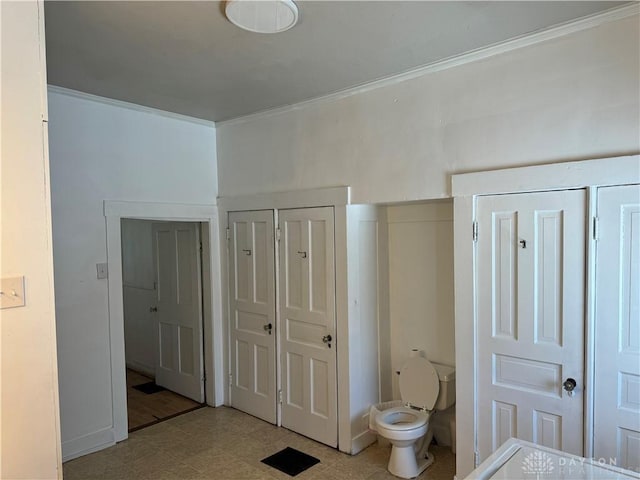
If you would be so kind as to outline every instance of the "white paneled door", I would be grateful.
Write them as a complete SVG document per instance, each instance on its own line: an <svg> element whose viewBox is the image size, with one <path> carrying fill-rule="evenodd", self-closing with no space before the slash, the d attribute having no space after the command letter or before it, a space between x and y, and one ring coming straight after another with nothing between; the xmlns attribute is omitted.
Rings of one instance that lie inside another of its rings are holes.
<svg viewBox="0 0 640 480"><path fill-rule="evenodd" d="M153 248L157 287L156 359L156 383L168 389L199 402L204 401L201 281L200 242L198 224L183 222L164 222L152 224Z"/></svg>
<svg viewBox="0 0 640 480"><path fill-rule="evenodd" d="M335 308L334 223L333 207L281 210L279 214L279 227L281 234L279 250L281 346L282 390L282 425L306 436L333 447L337 446L337 396L335 328L336 323Z"/></svg>
<svg viewBox="0 0 640 480"><path fill-rule="evenodd" d="M229 260L230 309L231 387L230 397L232 406L272 423L276 423L276 343L275 316L274 221L272 210L245 212L233 212L229 214L230 243Z"/></svg>
<svg viewBox="0 0 640 480"><path fill-rule="evenodd" d="M628 469L640 471L640 185L599 188L597 199L598 232L596 246L595 392L594 456Z"/></svg>
<svg viewBox="0 0 640 480"><path fill-rule="evenodd" d="M583 411L585 247L585 191L565 191L479 197L477 205L478 236L477 245L477 385L478 451L481 462L511 436L577 455L583 454Z"/></svg>

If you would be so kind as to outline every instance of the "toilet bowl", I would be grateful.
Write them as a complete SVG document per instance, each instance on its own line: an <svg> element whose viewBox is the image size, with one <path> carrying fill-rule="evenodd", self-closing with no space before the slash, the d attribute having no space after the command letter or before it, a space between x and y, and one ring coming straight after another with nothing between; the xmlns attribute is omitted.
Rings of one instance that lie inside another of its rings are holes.
<svg viewBox="0 0 640 480"><path fill-rule="evenodd" d="M388 467L389 473L402 478L412 478L421 474L434 460L428 449L433 435L429 426L429 419L434 410L444 410L455 403L455 395L452 383L454 368L434 364L421 357L414 357L404 364L400 372L399 385L403 406L381 410L372 406L370 416L370 423L377 434L392 443L392 449ZM452 385L440 386L445 382Z"/></svg>

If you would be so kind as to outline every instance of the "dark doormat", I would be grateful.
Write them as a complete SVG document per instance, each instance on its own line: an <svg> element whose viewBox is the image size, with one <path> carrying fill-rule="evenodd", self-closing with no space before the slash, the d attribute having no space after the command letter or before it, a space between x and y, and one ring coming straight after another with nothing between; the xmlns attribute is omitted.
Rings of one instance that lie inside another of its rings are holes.
<svg viewBox="0 0 640 480"><path fill-rule="evenodd" d="M260 461L291 476L295 476L320 462L320 460L314 457L292 448L288 447Z"/></svg>
<svg viewBox="0 0 640 480"><path fill-rule="evenodd" d="M133 386L131 387L146 394L151 394L163 391L166 389L158 385L154 382L148 382L143 384Z"/></svg>

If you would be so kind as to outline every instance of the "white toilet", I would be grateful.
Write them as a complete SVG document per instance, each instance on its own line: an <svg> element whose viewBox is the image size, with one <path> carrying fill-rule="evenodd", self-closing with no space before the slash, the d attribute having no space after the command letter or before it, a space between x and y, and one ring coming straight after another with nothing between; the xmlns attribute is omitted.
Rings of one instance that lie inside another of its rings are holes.
<svg viewBox="0 0 640 480"><path fill-rule="evenodd" d="M429 418L434 410L443 410L455 404L455 384L454 380L455 370L451 367L435 364L422 357L409 358L400 371L399 386L403 406L380 411L373 406L370 415L375 415L375 420L370 417L370 423L378 434L393 444L388 467L389 473L402 478L412 478L421 474L433 461L433 456L427 452L433 435L429 426Z"/></svg>

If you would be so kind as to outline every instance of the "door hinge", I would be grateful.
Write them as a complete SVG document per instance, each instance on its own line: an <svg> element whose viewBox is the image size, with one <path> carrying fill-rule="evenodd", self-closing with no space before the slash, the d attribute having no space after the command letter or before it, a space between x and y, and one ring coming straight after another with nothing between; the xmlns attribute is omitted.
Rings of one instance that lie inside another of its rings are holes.
<svg viewBox="0 0 640 480"><path fill-rule="evenodd" d="M279 404L281 404L283 403L283 399L282 390L280 390L282 389L278 390L278 400Z"/></svg>
<svg viewBox="0 0 640 480"><path fill-rule="evenodd" d="M199 245L200 253L204 252L203 251L203 245L201 241Z"/></svg>
<svg viewBox="0 0 640 480"><path fill-rule="evenodd" d="M281 235L281 231L279 227L275 229L275 241L278 242L280 241Z"/></svg>
<svg viewBox="0 0 640 480"><path fill-rule="evenodd" d="M231 237L230 230L229 228L226 228L226 240L229 241Z"/></svg>
<svg viewBox="0 0 640 480"><path fill-rule="evenodd" d="M233 377L231 373L229 375L229 387L232 387L233 385Z"/></svg>
<svg viewBox="0 0 640 480"><path fill-rule="evenodd" d="M597 241L599 238L599 218L594 216L592 222L592 236L593 240Z"/></svg>
<svg viewBox="0 0 640 480"><path fill-rule="evenodd" d="M478 222L476 221L475 220L472 224L472 236L473 242L477 242L478 238Z"/></svg>
<svg viewBox="0 0 640 480"><path fill-rule="evenodd" d="M477 452L474 452L474 468L478 467L480 463L479 458L479 452L475 451Z"/></svg>

